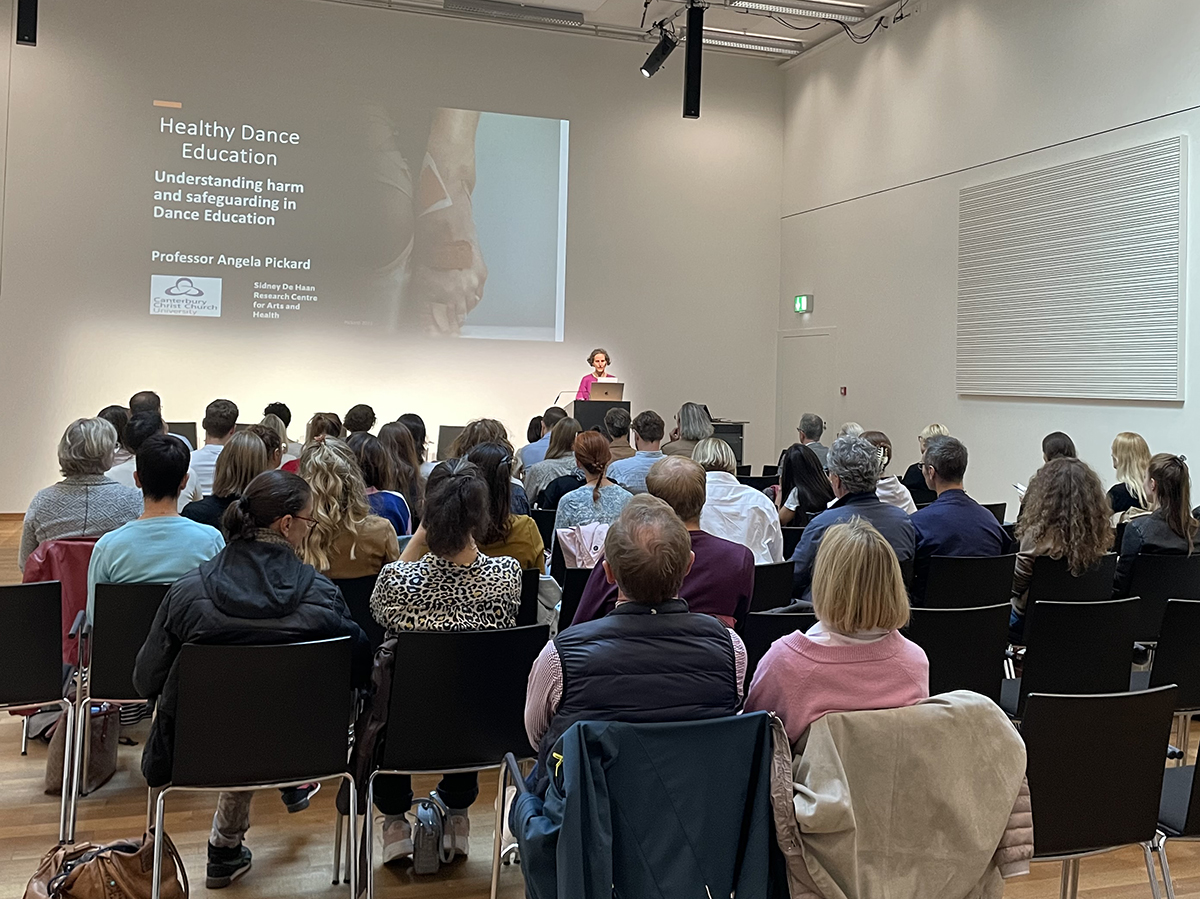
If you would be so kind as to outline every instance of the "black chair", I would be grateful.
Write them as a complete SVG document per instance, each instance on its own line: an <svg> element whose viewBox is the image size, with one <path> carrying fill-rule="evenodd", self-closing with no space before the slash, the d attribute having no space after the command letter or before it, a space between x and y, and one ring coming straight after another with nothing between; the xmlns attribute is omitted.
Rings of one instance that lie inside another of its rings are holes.
<svg viewBox="0 0 1200 899"><path fill-rule="evenodd" d="M994 557L932 556L925 580L924 608L958 608L1011 603L1012 587L1016 555L1003 555Z"/></svg>
<svg viewBox="0 0 1200 899"><path fill-rule="evenodd" d="M747 615L740 634L747 653L747 662L744 689L748 690L757 665L770 647L776 640L797 630L806 631L817 621L813 612L783 613L770 613L758 612Z"/></svg>
<svg viewBox="0 0 1200 899"><path fill-rule="evenodd" d="M536 624L539 602L538 598L541 574L540 569L527 569L522 572L522 583L520 603L515 624L519 627Z"/></svg>
<svg viewBox="0 0 1200 899"><path fill-rule="evenodd" d="M762 472L762 476L766 477L777 478L779 473L778 469L778 465L763 465Z"/></svg>
<svg viewBox="0 0 1200 899"><path fill-rule="evenodd" d="M189 422L167 422L168 433L184 437L187 439L193 449L200 449L197 440L197 423L193 421Z"/></svg>
<svg viewBox="0 0 1200 899"><path fill-rule="evenodd" d="M736 465L736 476L749 476L751 472L752 465Z"/></svg>
<svg viewBox="0 0 1200 899"><path fill-rule="evenodd" d="M357 789L347 770L349 739L347 726L352 710L350 637L281 645L183 645L178 658L178 687L171 783L159 793L155 806L155 833L164 834L165 799L169 793L179 791L235 791L290 787L333 778L349 780L350 808L357 807ZM155 840L151 899L159 899L163 841ZM350 868L351 897L357 896L357 857L352 853ZM351 840L357 842L357 818L351 824Z"/></svg>
<svg viewBox="0 0 1200 899"><path fill-rule="evenodd" d="M1176 735L1171 742L1183 752L1178 763L1185 764L1189 741L1189 734L1192 713L1200 710L1200 600L1168 600L1162 620L1162 633L1153 657L1153 665L1149 671L1133 671L1130 681L1130 690L1146 689L1173 684L1178 687L1176 714Z"/></svg>
<svg viewBox="0 0 1200 899"><path fill-rule="evenodd" d="M899 561L902 576L906 589L911 590L913 585L915 561L912 557L904 560Z"/></svg>
<svg viewBox="0 0 1200 899"><path fill-rule="evenodd" d="M559 542L556 539L553 544L549 574L561 587L564 585L567 568L564 554Z"/></svg>
<svg viewBox="0 0 1200 899"><path fill-rule="evenodd" d="M802 526L781 527L784 542L783 553L783 558L786 560L790 559L801 539L805 528Z"/></svg>
<svg viewBox="0 0 1200 899"><path fill-rule="evenodd" d="M1159 892L1151 855L1164 783L1163 753L1168 740L1175 700L1174 687L1163 687L1151 691L1102 695L1050 695L1038 693L1030 695L1021 733L1027 747L1027 776L1032 802L1035 861L1061 861L1063 865L1060 892L1061 899L1076 899L1080 857L1134 844L1141 846L1155 899ZM1111 782L1115 772L1119 778L1119 799L1102 785Z"/></svg>
<svg viewBox="0 0 1200 899"><path fill-rule="evenodd" d="M406 632L397 635L395 675L387 719L405 726L387 728L378 769L369 776L365 835L368 899L374 896L373 843L374 780L380 775L479 771L502 766L505 753L527 756L533 753L524 729L524 709L527 680L534 661L549 638L547 625L518 628L459 632ZM498 798L493 849L491 896L495 898L499 875L503 800ZM413 671L438 671L438 677L425 680L417 690L407 682Z"/></svg>
<svg viewBox="0 0 1200 899"><path fill-rule="evenodd" d="M935 695L956 690L969 690L986 696L999 704L1004 676L1005 651L1007 646L1010 602L971 608L914 608L905 635L924 650L929 662L930 695Z"/></svg>
<svg viewBox="0 0 1200 899"><path fill-rule="evenodd" d="M1002 503L982 504L982 507L993 514L999 524L1003 526L1007 507L1007 503L1001 502Z"/></svg>
<svg viewBox="0 0 1200 899"><path fill-rule="evenodd" d="M1127 524L1127 521L1122 521L1116 525L1114 538L1113 551L1119 554Z"/></svg>
<svg viewBox="0 0 1200 899"><path fill-rule="evenodd" d="M570 626L574 618L584 591L593 571L591 568L566 569L563 585L558 622L558 630L562 631Z"/></svg>
<svg viewBox="0 0 1200 899"><path fill-rule="evenodd" d="M530 512L531 517L534 519L542 539L544 547L550 547L553 541L554 525L556 514L556 510L546 510L533 508ZM530 502L533 502L534 497L530 497Z"/></svg>
<svg viewBox="0 0 1200 899"><path fill-rule="evenodd" d="M788 605L792 598L794 564L788 560L778 563L756 565L754 571L754 585L749 607L749 612L759 612Z"/></svg>
<svg viewBox="0 0 1200 899"><path fill-rule="evenodd" d="M370 608L370 602L377 580L377 574L353 578L334 579L333 583L339 588L353 618L365 632L373 650L378 648L385 639L386 629L375 620Z"/></svg>
<svg viewBox="0 0 1200 899"><path fill-rule="evenodd" d="M1167 768L1164 773L1158 816L1158 831L1152 844L1152 849L1159 857L1168 899L1174 899L1174 889L1166 853L1166 843L1168 839L1181 839L1196 840L1200 837L1200 778L1195 777L1196 765L1183 767ZM1177 699L1176 704L1183 704L1185 700Z"/></svg>
<svg viewBox="0 0 1200 899"><path fill-rule="evenodd" d="M0 711L35 710L47 705L59 705L64 711L62 726L66 727L65 734L59 830L59 843L73 842L75 823L69 800L75 717L73 705L64 697L64 668L62 660L62 602L60 581L0 586Z"/></svg>
<svg viewBox="0 0 1200 899"><path fill-rule="evenodd" d="M1038 602L1026 625L1026 641L1022 677L1004 680L1000 705L1012 717L1022 719L1027 696L1032 692L1076 695L1125 692L1128 688L1134 648L1132 636L1137 599L1113 600L1097 602Z"/></svg>
<svg viewBox="0 0 1200 899"><path fill-rule="evenodd" d="M1135 641L1156 643L1163 628L1163 617L1168 599L1200 600L1200 554L1195 556L1151 554L1138 554L1134 559L1127 594L1141 599L1135 626Z"/></svg>
<svg viewBox="0 0 1200 899"><path fill-rule="evenodd" d="M1094 602L1111 598L1117 558L1116 554L1107 553L1094 566L1078 576L1071 575L1067 559L1054 559L1047 556L1035 557L1028 593L1028 602L1046 601L1059 602Z"/></svg>
<svg viewBox="0 0 1200 899"><path fill-rule="evenodd" d="M737 479L742 485L750 487L760 492L777 483L777 478L772 476L738 476Z"/></svg>

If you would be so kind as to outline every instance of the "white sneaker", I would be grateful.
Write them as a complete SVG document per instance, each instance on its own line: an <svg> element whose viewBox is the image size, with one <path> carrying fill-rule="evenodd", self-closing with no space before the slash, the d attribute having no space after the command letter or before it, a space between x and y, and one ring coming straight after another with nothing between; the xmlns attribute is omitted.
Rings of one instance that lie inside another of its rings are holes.
<svg viewBox="0 0 1200 899"><path fill-rule="evenodd" d="M510 827L510 816L517 793L517 787L510 784L506 789L504 799L504 805L502 817L501 846L501 852L502 856L516 846L517 842L515 836Z"/></svg>
<svg viewBox="0 0 1200 899"><path fill-rule="evenodd" d="M467 813L452 813L445 816L443 828L443 852L447 854L454 853L466 858L469 851L469 839L470 827Z"/></svg>
<svg viewBox="0 0 1200 899"><path fill-rule="evenodd" d="M412 826L405 815L399 816L385 816L382 830L383 850L383 863L388 864L413 855Z"/></svg>

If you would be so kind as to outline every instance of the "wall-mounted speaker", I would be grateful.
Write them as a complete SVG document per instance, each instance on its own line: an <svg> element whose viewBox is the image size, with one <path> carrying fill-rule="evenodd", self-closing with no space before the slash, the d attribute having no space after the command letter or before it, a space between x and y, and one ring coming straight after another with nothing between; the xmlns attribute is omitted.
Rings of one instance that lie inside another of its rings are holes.
<svg viewBox="0 0 1200 899"><path fill-rule="evenodd" d="M37 41L37 28L38 0L18 0L16 32L16 43L21 44L35 46Z"/></svg>
<svg viewBox="0 0 1200 899"><path fill-rule="evenodd" d="M701 72L703 41L703 27L705 8L701 6L689 6L687 13L687 24L683 118L700 118Z"/></svg>

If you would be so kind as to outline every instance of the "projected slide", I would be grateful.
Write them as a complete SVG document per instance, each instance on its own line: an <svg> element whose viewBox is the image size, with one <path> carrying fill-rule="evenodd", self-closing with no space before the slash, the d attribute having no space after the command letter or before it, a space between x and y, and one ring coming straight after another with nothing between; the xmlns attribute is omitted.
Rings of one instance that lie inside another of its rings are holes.
<svg viewBox="0 0 1200 899"><path fill-rule="evenodd" d="M146 254L149 315L226 320L268 329L359 328L374 332L513 339L563 340L569 125L567 121L438 107L419 116L406 109L353 103L329 115L259 120L238 113L166 97L146 100L146 121L154 162L151 197L145 208L152 243Z"/></svg>

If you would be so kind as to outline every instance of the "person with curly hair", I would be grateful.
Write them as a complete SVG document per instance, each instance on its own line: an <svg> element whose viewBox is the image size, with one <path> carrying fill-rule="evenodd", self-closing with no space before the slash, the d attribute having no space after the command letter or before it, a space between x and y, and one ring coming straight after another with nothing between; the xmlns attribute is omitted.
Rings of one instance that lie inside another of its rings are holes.
<svg viewBox="0 0 1200 899"><path fill-rule="evenodd" d="M355 454L345 442L332 436L305 446L300 462L300 474L312 489L312 524L301 548L302 559L333 580L377 575L384 565L401 557L396 532L388 520L371 513L366 493L366 486Z"/></svg>
<svg viewBox="0 0 1200 899"><path fill-rule="evenodd" d="M1110 523L1111 510L1108 499L1098 475L1084 462L1074 456L1059 456L1047 462L1031 479L1015 535L1019 543L1012 592L1011 632L1014 638L1022 636L1027 608L1028 590L1036 557L1043 556L1066 560L1072 575L1079 576L1091 568L1113 547L1113 529Z"/></svg>

